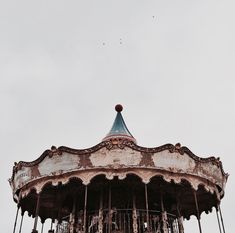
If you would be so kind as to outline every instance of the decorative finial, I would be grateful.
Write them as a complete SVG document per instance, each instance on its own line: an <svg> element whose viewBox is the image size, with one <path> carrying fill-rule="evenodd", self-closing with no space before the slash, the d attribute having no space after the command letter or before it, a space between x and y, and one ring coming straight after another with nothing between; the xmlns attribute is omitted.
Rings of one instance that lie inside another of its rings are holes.
<svg viewBox="0 0 235 233"><path fill-rule="evenodd" d="M117 104L115 107L115 109L117 112L121 112L123 110L123 106L121 104Z"/></svg>
<svg viewBox="0 0 235 233"><path fill-rule="evenodd" d="M56 146L52 145L51 148L51 150L56 150L57 149Z"/></svg>
<svg viewBox="0 0 235 233"><path fill-rule="evenodd" d="M122 140L127 140L132 142L136 144L136 140L135 139L132 135L128 129L122 116L121 111L123 110L123 106L121 104L117 104L115 107L115 109L117 113L113 124L111 129L107 135L103 140L104 141L112 141L112 143L117 142L119 143Z"/></svg>

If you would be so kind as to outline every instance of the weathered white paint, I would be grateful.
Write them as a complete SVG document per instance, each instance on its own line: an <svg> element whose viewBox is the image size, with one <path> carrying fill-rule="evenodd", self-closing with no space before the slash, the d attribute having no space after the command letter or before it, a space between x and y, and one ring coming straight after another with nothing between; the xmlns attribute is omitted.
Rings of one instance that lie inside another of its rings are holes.
<svg viewBox="0 0 235 233"><path fill-rule="evenodd" d="M195 161L186 154L182 155L178 153L171 153L168 151L161 151L163 152L156 153L153 155L153 159L155 167L162 168L167 170L171 170L175 172L183 172L181 171L187 172L191 171L192 172L195 166Z"/></svg>
<svg viewBox="0 0 235 233"><path fill-rule="evenodd" d="M214 164L210 163L201 163L201 168L198 172L198 176L199 175L203 177L208 178L209 180L213 180L215 184L223 183L223 177L222 173L220 169L218 169L218 166ZM206 177L205 176L206 174Z"/></svg>
<svg viewBox="0 0 235 233"><path fill-rule="evenodd" d="M22 169L21 169L16 173L14 178L14 182L13 186L16 188L22 187L25 184L29 181L31 180L31 169L28 167L22 167Z"/></svg>
<svg viewBox="0 0 235 233"><path fill-rule="evenodd" d="M64 152L61 155L55 154L51 157L47 157L37 165L33 167L23 167L15 173L14 180L12 184L13 192L15 192L24 185L33 181L38 181L34 185L39 192L44 184L44 182L48 182L48 179L57 184L59 180L63 183L67 183L70 176L75 176L81 179L84 184L88 184L92 178L98 174L105 174L107 179L112 179L115 175L121 178L125 178L129 171L136 174L141 178L143 182L148 183L153 176L163 174L163 179L169 182L174 179L176 183L181 181L181 179L187 179L195 189L202 183L206 185L209 191L213 192L214 188L211 188L207 180L214 184L219 184L222 188L225 183L225 179L219 167L211 162L197 162L188 155L186 153L182 155L176 152L171 153L167 150L153 154L154 155L149 154L148 156L152 156L154 166L143 167L140 163L143 156L140 151L136 151L126 146L124 149L117 148L109 150L106 148L102 148L89 156L92 166L88 167L82 167L81 161L82 155L69 154ZM66 173L70 173L65 176L58 176ZM48 177L44 181L42 178ZM53 176L57 175L56 180Z"/></svg>
<svg viewBox="0 0 235 233"><path fill-rule="evenodd" d="M110 151L105 148L102 148L102 149L94 153L90 156L90 159L93 165L97 167L115 166L119 165L132 166L136 166L140 163L142 156L140 152L136 151L133 150L129 148L119 149L110 150Z"/></svg>
<svg viewBox="0 0 235 233"><path fill-rule="evenodd" d="M38 165L38 169L42 177L43 176L49 175L53 173L58 173L58 174L63 172L73 170L79 168L79 166L80 158L76 155L65 153L61 154L63 155L55 155L51 157L52 158L47 157Z"/></svg>

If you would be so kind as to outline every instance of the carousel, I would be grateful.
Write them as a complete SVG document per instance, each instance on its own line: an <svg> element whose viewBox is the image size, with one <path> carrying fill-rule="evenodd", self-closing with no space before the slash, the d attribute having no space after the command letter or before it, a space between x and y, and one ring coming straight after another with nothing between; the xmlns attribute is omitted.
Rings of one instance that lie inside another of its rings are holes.
<svg viewBox="0 0 235 233"><path fill-rule="evenodd" d="M17 232L21 233L23 228L23 219L26 214L33 219L32 233L44 232L53 233L141 233L146 232L153 233L184 233L184 220L189 220L192 215L196 216L198 223L198 232L203 232L200 220L202 212L210 213L214 209L216 213L219 231L225 233L225 229L220 206L228 176L224 171L220 159L215 157L201 158L192 153L187 147L182 147L178 142L176 145L166 144L158 147L150 148L139 146L125 124L121 113L123 109L121 105L115 105L117 114L111 130L101 142L93 147L86 149L74 149L62 146L58 147L52 146L50 150L46 150L39 158L31 162L19 162L14 164L12 176L9 180L13 194L13 198L17 205L16 216L13 229L13 233ZM44 224L49 218L52 226L47 230Z"/></svg>

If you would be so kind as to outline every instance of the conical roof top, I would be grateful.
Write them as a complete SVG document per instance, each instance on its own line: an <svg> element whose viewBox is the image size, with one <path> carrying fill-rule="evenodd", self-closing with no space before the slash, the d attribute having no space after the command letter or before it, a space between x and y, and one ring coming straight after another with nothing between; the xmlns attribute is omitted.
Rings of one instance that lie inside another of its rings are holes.
<svg viewBox="0 0 235 233"><path fill-rule="evenodd" d="M105 141L115 138L121 138L133 141L135 144L136 142L136 140L132 135L128 129L122 116L121 112L123 109L122 105L119 104L115 106L115 110L117 111L117 114L111 129L109 133L108 132L107 136L102 140Z"/></svg>

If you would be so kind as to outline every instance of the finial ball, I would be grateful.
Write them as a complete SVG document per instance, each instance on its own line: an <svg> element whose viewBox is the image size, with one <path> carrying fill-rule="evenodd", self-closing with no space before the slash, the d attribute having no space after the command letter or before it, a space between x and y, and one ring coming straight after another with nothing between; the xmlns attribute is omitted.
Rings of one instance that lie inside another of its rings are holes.
<svg viewBox="0 0 235 233"><path fill-rule="evenodd" d="M115 109L117 112L121 112L123 110L123 106L121 104L117 104L115 107Z"/></svg>

